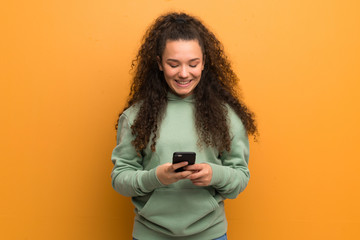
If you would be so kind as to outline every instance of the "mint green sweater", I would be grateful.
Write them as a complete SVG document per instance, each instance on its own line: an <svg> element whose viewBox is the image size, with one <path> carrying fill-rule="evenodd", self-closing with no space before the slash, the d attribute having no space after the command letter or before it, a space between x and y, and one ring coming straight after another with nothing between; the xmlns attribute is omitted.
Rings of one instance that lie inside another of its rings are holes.
<svg viewBox="0 0 360 240"><path fill-rule="evenodd" d="M204 146L199 148L197 144L198 138L194 122L194 100L192 95L183 99L169 93L166 111L159 130L159 135L156 145L156 152L151 152L149 145L144 151L143 157L138 156L131 142L134 138L131 132L131 127L136 117L138 107L134 106L127 109L119 118L117 145L112 152L112 159L114 166L111 176L113 188L122 195L132 197L132 201L135 207L135 218L133 232L133 237L140 240L184 239L189 240L207 240L219 237L227 232L227 223L225 215L223 201L227 198L236 198L238 194L244 190L249 180L248 160L249 156L249 146L246 132L241 121L230 107L228 113L230 132L232 138L231 151L223 153L219 158L219 152L215 149ZM167 162L172 162L172 156L175 151L191 151L196 152L196 163L207 163L211 165L213 174L210 186L206 187L200 187L193 185L191 181L186 179L169 185L163 185L156 176L156 167Z"/></svg>

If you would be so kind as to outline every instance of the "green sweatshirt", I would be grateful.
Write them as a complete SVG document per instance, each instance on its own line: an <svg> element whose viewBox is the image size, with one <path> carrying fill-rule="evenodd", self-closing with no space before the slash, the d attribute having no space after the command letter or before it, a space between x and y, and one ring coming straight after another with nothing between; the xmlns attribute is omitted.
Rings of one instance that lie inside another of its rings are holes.
<svg viewBox="0 0 360 240"><path fill-rule="evenodd" d="M144 151L142 157L138 156L131 142L134 138L131 132L131 127L137 115L137 107L133 106L127 109L119 118L117 145L112 152L112 159L114 166L111 176L113 188L122 195L132 197L132 201L135 206L135 218L133 232L133 237L140 240L184 239L189 240L207 240L219 237L227 232L227 223L224 210L224 199L229 198L233 199L245 189L250 177L248 168L249 148L247 134L241 121L231 108L228 108L228 113L230 132L232 138L231 151L223 153L219 158L219 152L215 149L204 146L199 148L197 144L198 138L194 122L194 97L190 96L183 99L169 93L166 111L160 127L156 147L156 152L152 152L149 145ZM200 187L193 185L190 180L185 179L169 185L163 185L156 176L156 167L168 162L172 162L173 152L182 152L189 151L196 152L196 163L208 163L212 168L213 173L210 186Z"/></svg>

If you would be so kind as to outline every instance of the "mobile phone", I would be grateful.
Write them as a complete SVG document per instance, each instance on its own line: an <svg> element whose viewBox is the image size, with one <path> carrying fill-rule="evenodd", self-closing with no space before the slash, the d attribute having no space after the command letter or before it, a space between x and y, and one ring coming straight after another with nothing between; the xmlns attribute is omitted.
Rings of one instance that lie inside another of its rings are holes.
<svg viewBox="0 0 360 240"><path fill-rule="evenodd" d="M196 153L194 152L174 152L173 155L173 164L183 162L185 161L188 162L188 165L193 165L195 162L196 157ZM177 169L176 168L175 172L179 172L184 171L184 168L182 167Z"/></svg>

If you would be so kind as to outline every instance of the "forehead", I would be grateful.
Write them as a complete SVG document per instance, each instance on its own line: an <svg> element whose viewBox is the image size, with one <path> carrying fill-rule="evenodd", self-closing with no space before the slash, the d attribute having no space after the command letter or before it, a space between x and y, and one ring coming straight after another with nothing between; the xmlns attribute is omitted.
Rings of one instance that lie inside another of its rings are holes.
<svg viewBox="0 0 360 240"><path fill-rule="evenodd" d="M177 58L201 58L202 56L202 51L198 41L196 40L168 40L166 43L165 48L163 53L163 57L168 58L166 57Z"/></svg>

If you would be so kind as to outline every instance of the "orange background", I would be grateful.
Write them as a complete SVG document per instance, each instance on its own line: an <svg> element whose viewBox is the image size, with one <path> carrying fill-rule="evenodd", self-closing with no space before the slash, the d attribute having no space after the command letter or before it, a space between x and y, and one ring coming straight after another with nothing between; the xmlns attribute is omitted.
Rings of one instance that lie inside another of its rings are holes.
<svg viewBox="0 0 360 240"><path fill-rule="evenodd" d="M21 0L4 2L0 9L0 68L1 150L0 185L0 239L131 239L133 208L129 199L118 194L111 188L110 175L112 167L110 156L115 143L114 125L127 97L131 75L129 69L144 31L157 16L169 10L184 10L201 18L217 35L222 42L240 78L245 100L256 113L261 135L258 143L251 142L251 157L250 161L251 179L247 189L235 200L226 200L230 239L360 239L360 160L359 156L360 130L360 63L360 4L357 0L249 1L136 0L107 0L99 1L77 0L28 1Z"/></svg>

